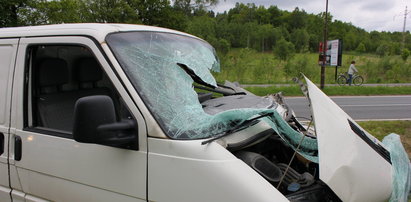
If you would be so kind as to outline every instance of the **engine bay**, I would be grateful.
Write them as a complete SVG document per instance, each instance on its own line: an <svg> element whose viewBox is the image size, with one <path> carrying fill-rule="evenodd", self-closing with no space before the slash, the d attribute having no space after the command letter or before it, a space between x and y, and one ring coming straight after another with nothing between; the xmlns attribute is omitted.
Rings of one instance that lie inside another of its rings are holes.
<svg viewBox="0 0 411 202"><path fill-rule="evenodd" d="M341 201L332 191L330 188L319 179L319 171L318 164L306 160L287 145L283 141L280 136L273 133L257 144L252 142L238 150L234 147L227 147L236 157L240 159L252 168L275 187L291 201Z"/></svg>
<svg viewBox="0 0 411 202"><path fill-rule="evenodd" d="M390 196L392 189L392 167L390 159L390 152L374 137L361 128L357 123L310 81L306 78L307 85L300 84L303 94L307 97L311 111L311 116L308 124L299 121L293 111L284 101L281 93L259 97L229 82L211 91L224 95L214 97L208 94L198 96L204 111L211 115L233 109L243 109L255 107L271 110L275 110L274 116L268 116L261 114L243 122L244 127L234 127L241 130L230 130L203 142L204 144L215 141L224 147L251 168L274 187L290 201L386 201ZM403 171L399 176L409 175L408 164L405 163ZM398 165L408 158L405 154L401 161L393 162ZM380 187L377 189L367 186L370 183ZM407 196L405 191L402 195Z"/></svg>
<svg viewBox="0 0 411 202"><path fill-rule="evenodd" d="M231 136L223 138L219 142L225 146L229 151L253 169L291 201L341 201L329 187L319 179L319 165L306 159L289 146L275 131L264 125L260 121L256 121L252 126ZM297 132L304 134L304 138L317 139L309 127L303 126L295 117L293 112L284 101L281 93L267 96L262 98L251 94L241 92L233 95L212 99L211 93L199 93L199 100L203 106L203 110L209 114L215 114L229 109L238 108L242 108L252 106L261 108L274 109L280 113L285 121Z"/></svg>

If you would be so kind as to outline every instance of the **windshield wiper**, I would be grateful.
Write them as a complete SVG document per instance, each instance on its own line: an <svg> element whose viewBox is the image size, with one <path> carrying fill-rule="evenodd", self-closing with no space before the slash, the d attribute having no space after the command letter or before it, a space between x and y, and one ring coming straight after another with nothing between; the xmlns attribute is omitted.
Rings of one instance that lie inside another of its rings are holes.
<svg viewBox="0 0 411 202"><path fill-rule="evenodd" d="M194 85L194 87L199 89L206 90L212 92L223 94L224 96L231 95L244 95L247 93L242 92L238 92L238 93L233 89L229 87L221 85L222 84L217 84L217 87L214 86L206 82L199 76L195 73L193 69L182 63L177 63L177 65L183 69L193 80L194 82L203 86Z"/></svg>
<svg viewBox="0 0 411 202"><path fill-rule="evenodd" d="M195 85L194 84L194 88L205 90L211 92L213 92L221 94L225 96L236 95L246 95L246 93L242 92L238 92L238 93L233 90L224 89L219 86L216 88L211 89L211 88Z"/></svg>
<svg viewBox="0 0 411 202"><path fill-rule="evenodd" d="M202 145L207 144L213 141L229 135L242 129L249 126L254 123L255 123L256 120L261 118L273 115L273 112L269 112L271 113L266 113L258 116L251 119L246 120L237 124L237 125L230 129L221 133L218 135L214 136L214 137L204 141L201 143Z"/></svg>
<svg viewBox="0 0 411 202"><path fill-rule="evenodd" d="M206 86L213 89L216 88L216 87L210 84L209 84L203 80L202 79L202 78L195 73L193 69L192 69L186 65L181 63L177 63L177 65L183 69L196 83Z"/></svg>

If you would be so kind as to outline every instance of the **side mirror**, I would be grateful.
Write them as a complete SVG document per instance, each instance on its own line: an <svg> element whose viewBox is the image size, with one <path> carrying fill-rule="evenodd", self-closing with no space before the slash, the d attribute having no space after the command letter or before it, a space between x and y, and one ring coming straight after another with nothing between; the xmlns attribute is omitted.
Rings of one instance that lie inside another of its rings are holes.
<svg viewBox="0 0 411 202"><path fill-rule="evenodd" d="M138 138L136 129L137 125L134 120L123 120L117 123L117 120L114 105L112 100L109 96L101 95L94 96L89 96L81 98L75 103L74 115L73 136L75 141L83 143L92 143L128 149L138 150Z"/></svg>

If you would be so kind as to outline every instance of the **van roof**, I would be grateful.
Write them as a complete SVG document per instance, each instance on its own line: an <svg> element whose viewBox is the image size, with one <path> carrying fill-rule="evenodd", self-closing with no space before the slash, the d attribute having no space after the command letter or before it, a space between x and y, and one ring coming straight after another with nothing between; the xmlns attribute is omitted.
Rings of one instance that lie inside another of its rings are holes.
<svg viewBox="0 0 411 202"><path fill-rule="evenodd" d="M88 23L80 23L78 24L59 24L51 25L29 26L22 27L4 28L0 28L0 38L12 38L25 37L48 36L53 36L76 35L82 35L91 36L96 39L100 42L104 42L105 38L107 34L115 32L138 31L151 31L172 33L194 37L194 36L181 32L169 29L157 27L143 25L121 24L110 24Z"/></svg>

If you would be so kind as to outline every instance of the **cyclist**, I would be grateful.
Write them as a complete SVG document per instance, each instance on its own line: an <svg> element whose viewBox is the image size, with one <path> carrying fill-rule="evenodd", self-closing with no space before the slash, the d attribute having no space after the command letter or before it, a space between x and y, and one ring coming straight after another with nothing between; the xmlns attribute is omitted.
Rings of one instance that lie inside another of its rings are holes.
<svg viewBox="0 0 411 202"><path fill-rule="evenodd" d="M353 74L358 72L358 71L355 66L355 61L352 61L350 67L349 65L348 73L348 77L349 77L347 81L347 82L351 87L352 82Z"/></svg>

